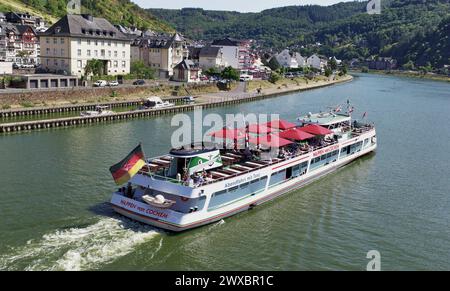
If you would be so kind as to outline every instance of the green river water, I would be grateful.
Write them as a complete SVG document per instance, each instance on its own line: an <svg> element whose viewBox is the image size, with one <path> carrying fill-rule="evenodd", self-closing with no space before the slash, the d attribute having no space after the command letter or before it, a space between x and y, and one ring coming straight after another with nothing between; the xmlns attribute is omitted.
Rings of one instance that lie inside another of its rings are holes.
<svg viewBox="0 0 450 291"><path fill-rule="evenodd" d="M356 109L355 118L368 111L368 119L377 125L379 147L377 153L365 157L334 173L306 187L259 207L212 225L175 235L125 219L113 213L107 203L115 186L107 169L129 152L141 140L148 157L163 154L169 150L171 133L170 116L65 129L56 129L0 136L0 214L0 270L365 270L368 262L366 255L371 249L380 251L382 270L450 270L450 151L450 83L372 75L358 75L353 82L330 87L207 111L221 113L276 113L291 121L301 114L319 111L351 99Z"/></svg>

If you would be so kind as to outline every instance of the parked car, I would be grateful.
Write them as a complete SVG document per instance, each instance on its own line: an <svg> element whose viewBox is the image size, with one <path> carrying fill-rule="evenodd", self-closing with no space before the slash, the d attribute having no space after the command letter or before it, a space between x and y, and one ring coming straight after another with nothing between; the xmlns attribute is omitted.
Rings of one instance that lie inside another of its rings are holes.
<svg viewBox="0 0 450 291"><path fill-rule="evenodd" d="M286 75L285 73L285 78L295 78L294 74L292 73L287 73Z"/></svg>
<svg viewBox="0 0 450 291"><path fill-rule="evenodd" d="M21 68L21 64L13 63L13 69L20 69Z"/></svg>
<svg viewBox="0 0 450 291"><path fill-rule="evenodd" d="M108 84L108 86L113 87L119 86L119 85L118 81L110 81Z"/></svg>
<svg viewBox="0 0 450 291"><path fill-rule="evenodd" d="M253 76L249 75L241 75L240 77L240 81L243 82L247 82L253 80Z"/></svg>
<svg viewBox="0 0 450 291"><path fill-rule="evenodd" d="M35 74L44 74L49 73L49 70L46 68L42 67L38 67L37 69L36 67Z"/></svg>
<svg viewBox="0 0 450 291"><path fill-rule="evenodd" d="M69 74L66 70L60 69L61 70L57 70L56 73L56 74L61 75L68 76Z"/></svg>
<svg viewBox="0 0 450 291"><path fill-rule="evenodd" d="M22 64L22 68L27 69L31 69L35 67L35 65L33 64Z"/></svg>
<svg viewBox="0 0 450 291"><path fill-rule="evenodd" d="M132 84L135 85L145 85L145 81L143 80L137 80Z"/></svg>
<svg viewBox="0 0 450 291"><path fill-rule="evenodd" d="M202 81L207 81L210 79L206 76L201 76L200 79Z"/></svg>
<svg viewBox="0 0 450 291"><path fill-rule="evenodd" d="M100 80L96 81L93 85L95 87L106 87L108 84L108 82L104 80Z"/></svg>

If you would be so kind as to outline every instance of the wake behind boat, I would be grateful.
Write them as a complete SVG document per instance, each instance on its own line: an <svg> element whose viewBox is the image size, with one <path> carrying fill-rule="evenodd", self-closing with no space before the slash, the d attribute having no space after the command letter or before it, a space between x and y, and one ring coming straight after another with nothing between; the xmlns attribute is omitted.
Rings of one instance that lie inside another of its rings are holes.
<svg viewBox="0 0 450 291"><path fill-rule="evenodd" d="M289 192L302 187L315 180L340 168L360 157L376 150L377 146L376 131L372 124L352 122L351 114L341 114L335 111L325 113L311 114L299 118L300 125L281 120L262 124L249 125L244 129L226 129L212 134L217 137L225 137L232 140L236 143L244 138L247 145L245 150L227 149L219 149L211 145L191 145L171 150L170 154L145 160L141 147L136 148L125 160L110 169L118 185L129 181L128 186L120 189L112 195L111 204L116 212L135 220L171 231L179 232L215 222L249 209ZM275 153L266 149L276 149Z"/></svg>

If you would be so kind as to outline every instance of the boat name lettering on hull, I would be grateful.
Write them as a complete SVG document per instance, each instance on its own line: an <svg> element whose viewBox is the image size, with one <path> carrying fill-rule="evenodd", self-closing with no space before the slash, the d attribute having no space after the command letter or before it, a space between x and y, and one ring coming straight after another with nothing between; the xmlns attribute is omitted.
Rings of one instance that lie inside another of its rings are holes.
<svg viewBox="0 0 450 291"><path fill-rule="evenodd" d="M260 173L255 173L255 174L239 179L232 182L225 184L225 189L237 186L244 183L250 182L254 180L258 179L262 176L261 175Z"/></svg>
<svg viewBox="0 0 450 291"><path fill-rule="evenodd" d="M120 202L124 207L135 212L139 212L140 213L150 215L161 218L168 218L168 214L166 213L157 211L152 209L148 209L143 207L141 207L134 203L129 201L125 200L122 199Z"/></svg>
<svg viewBox="0 0 450 291"><path fill-rule="evenodd" d="M339 145L335 145L335 146L330 147L326 149L320 150L314 153L313 156L316 157L317 157L330 152L335 150L339 149Z"/></svg>

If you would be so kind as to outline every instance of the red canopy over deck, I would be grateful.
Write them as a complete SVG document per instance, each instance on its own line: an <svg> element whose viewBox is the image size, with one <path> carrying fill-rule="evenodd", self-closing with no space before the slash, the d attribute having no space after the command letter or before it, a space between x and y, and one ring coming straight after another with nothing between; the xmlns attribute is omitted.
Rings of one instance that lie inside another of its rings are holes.
<svg viewBox="0 0 450 291"><path fill-rule="evenodd" d="M288 145L293 144L293 142L279 137L280 136L272 135L266 135L268 136L263 136L255 138L250 138L249 142L253 144L259 145L263 145L268 147L277 148L283 147Z"/></svg>
<svg viewBox="0 0 450 291"><path fill-rule="evenodd" d="M245 134L238 129L231 129L225 128L224 129L208 134L216 138L228 139L235 140L245 139Z"/></svg>
<svg viewBox="0 0 450 291"><path fill-rule="evenodd" d="M270 134L272 131L273 130L265 125L259 124L250 124L249 127L248 131L251 133L260 134ZM244 130L245 132L245 129Z"/></svg>
<svg viewBox="0 0 450 291"><path fill-rule="evenodd" d="M265 124L264 125L273 129L278 129L285 130L293 128L297 126L295 123L292 123L285 120L273 120Z"/></svg>
<svg viewBox="0 0 450 291"><path fill-rule="evenodd" d="M334 132L332 131L319 125L311 124L313 125L308 125L304 127L299 128L299 130L312 134L317 135L326 135L331 134Z"/></svg>
<svg viewBox="0 0 450 291"><path fill-rule="evenodd" d="M291 130L284 131L278 134L281 138L292 140L301 141L313 138L315 136L311 134L300 130L298 129L289 129Z"/></svg>

